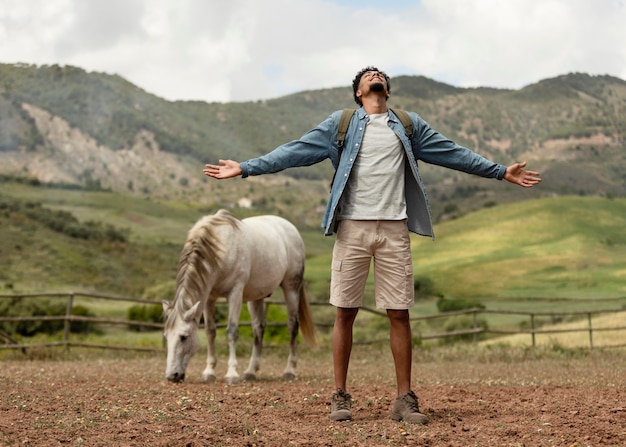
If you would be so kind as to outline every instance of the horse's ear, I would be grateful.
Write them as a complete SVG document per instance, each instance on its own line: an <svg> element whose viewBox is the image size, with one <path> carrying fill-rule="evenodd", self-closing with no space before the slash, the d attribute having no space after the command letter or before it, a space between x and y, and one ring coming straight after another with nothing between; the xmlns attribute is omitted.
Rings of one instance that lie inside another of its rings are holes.
<svg viewBox="0 0 626 447"><path fill-rule="evenodd" d="M164 315L167 316L168 316L171 311L171 307L169 302L166 301L162 301L163 311Z"/></svg>
<svg viewBox="0 0 626 447"><path fill-rule="evenodd" d="M202 311L202 308L200 308L200 301L198 301L188 310L184 313L183 320L187 322L188 322L192 320L198 320Z"/></svg>

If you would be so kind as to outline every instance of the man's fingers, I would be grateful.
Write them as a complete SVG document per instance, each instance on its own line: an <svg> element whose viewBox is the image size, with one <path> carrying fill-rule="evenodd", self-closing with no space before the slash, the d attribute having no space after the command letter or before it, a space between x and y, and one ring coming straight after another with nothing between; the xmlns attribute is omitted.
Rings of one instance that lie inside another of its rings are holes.
<svg viewBox="0 0 626 447"><path fill-rule="evenodd" d="M208 164L206 164L204 169L203 170L204 174L213 177L217 177L220 173L220 166L216 165Z"/></svg>

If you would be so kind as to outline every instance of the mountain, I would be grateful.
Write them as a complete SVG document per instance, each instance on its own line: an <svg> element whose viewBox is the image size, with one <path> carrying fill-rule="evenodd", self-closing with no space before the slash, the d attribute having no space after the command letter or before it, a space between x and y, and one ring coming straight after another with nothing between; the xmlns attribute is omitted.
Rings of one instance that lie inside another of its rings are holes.
<svg viewBox="0 0 626 447"><path fill-rule="evenodd" d="M71 66L0 65L0 174L4 180L24 181L70 188L101 189L165 200L188 202L210 207L231 206L252 207L256 210L296 214L301 223L318 225L332 172L330 161L311 167L288 170L282 175L227 182L208 181L201 173L202 164L224 158L241 160L260 155L282 143L299 137L335 110L353 106L351 87L306 91L266 101L221 104L196 101L166 101L142 90L119 76L90 72ZM537 188L525 190L422 164L423 175L437 216L453 215L471 209L524 198L567 194L613 196L626 196L626 81L615 77L571 73L514 90L486 88L458 88L419 76L403 76L392 79L390 106L416 111L436 129L448 137L504 164L527 159L531 168L541 171L545 181Z"/></svg>

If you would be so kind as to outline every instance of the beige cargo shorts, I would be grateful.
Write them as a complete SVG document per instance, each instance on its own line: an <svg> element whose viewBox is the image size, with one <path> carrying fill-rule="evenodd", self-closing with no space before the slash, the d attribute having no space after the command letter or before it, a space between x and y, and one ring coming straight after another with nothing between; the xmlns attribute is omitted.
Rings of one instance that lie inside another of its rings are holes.
<svg viewBox="0 0 626 447"><path fill-rule="evenodd" d="M330 293L330 303L337 307L354 308L363 306L363 296L372 260L374 273L375 301L377 308L398 310L411 308L414 303L414 287L412 257L410 247L410 239L406 220L393 221L387 220L342 220L339 224L333 251Z"/></svg>

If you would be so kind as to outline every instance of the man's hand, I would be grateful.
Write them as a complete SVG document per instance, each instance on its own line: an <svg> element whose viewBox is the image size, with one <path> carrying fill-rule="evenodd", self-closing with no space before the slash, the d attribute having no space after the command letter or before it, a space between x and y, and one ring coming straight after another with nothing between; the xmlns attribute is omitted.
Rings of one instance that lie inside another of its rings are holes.
<svg viewBox="0 0 626 447"><path fill-rule="evenodd" d="M206 164L203 173L208 176L218 179L223 179L235 177L239 176L243 173L239 162L231 160L219 160L219 165Z"/></svg>
<svg viewBox="0 0 626 447"><path fill-rule="evenodd" d="M508 181L526 188L529 188L541 182L541 180L539 172L526 170L522 169L528 164L525 161L521 163L515 163L507 167L503 178Z"/></svg>

